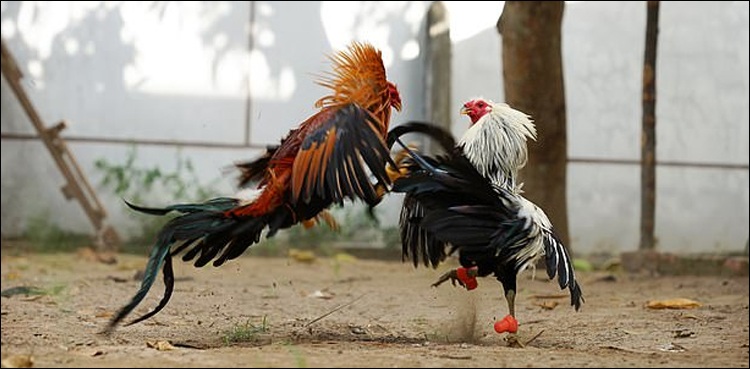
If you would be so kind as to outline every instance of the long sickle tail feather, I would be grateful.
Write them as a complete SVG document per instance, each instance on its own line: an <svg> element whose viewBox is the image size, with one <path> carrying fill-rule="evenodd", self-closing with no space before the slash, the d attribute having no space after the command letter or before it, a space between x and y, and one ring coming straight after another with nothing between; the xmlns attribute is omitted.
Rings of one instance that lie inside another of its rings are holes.
<svg viewBox="0 0 750 369"><path fill-rule="evenodd" d="M258 242L262 231L271 222L282 224L288 215L280 211L257 217L240 217L231 215L230 212L240 208L239 200L225 197L213 199L203 203L171 205L165 208L149 208L127 203L134 210L153 215L163 215L175 211L183 214L170 220L162 229L157 237L157 241L149 256L141 286L130 302L119 310L110 321L104 332L109 333L142 302L152 287L161 268L165 286L164 295L155 309L125 325L134 324L154 316L166 306L171 297L174 286L174 277L172 257L187 249L181 259L188 261L195 259L194 265L200 268L213 259L213 265L217 266L240 255L251 245Z"/></svg>
<svg viewBox="0 0 750 369"><path fill-rule="evenodd" d="M174 283L174 275L171 260L169 239L172 236L162 233L159 237L159 241L150 254L140 289L133 297L130 302L118 311L110 321L104 333L110 334L119 322L135 309L145 297L153 284L160 268L164 265L163 271L165 287L165 294L157 307L149 313L127 324L130 325L146 319L154 315L165 307L172 294Z"/></svg>

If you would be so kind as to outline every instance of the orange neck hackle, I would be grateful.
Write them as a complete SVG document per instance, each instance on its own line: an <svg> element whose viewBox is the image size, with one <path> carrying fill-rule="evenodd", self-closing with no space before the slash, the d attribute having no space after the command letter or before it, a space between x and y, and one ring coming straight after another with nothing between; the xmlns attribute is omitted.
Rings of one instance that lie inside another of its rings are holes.
<svg viewBox="0 0 750 369"><path fill-rule="evenodd" d="M389 125L391 109L401 110L401 100L396 85L387 80L381 51L368 43L353 42L346 51L341 51L329 57L333 64L333 72L322 78L318 83L322 86L332 89L332 93L318 100L314 106L319 107L335 107L355 103L369 111L380 123L380 129L385 136Z"/></svg>

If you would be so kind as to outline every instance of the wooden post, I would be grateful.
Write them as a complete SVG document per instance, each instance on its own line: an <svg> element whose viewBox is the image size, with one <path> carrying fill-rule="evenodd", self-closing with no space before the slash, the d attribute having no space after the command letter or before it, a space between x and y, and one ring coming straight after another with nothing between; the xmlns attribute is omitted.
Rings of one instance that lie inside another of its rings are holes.
<svg viewBox="0 0 750 369"><path fill-rule="evenodd" d="M441 1L436 1L431 4L427 13L426 70L426 105L428 120L450 132L451 128L451 116L458 113L459 107L453 107L451 99L451 47L449 23L447 10ZM430 151L429 145L426 149Z"/></svg>
<svg viewBox="0 0 750 369"><path fill-rule="evenodd" d="M642 116L642 144L641 167L641 237L639 249L644 250L653 250L655 246L655 238L654 234L655 224L656 180L655 157L656 135L655 131L656 121L655 113L656 99L656 58L658 31L659 1L648 1L643 75Z"/></svg>
<svg viewBox="0 0 750 369"><path fill-rule="evenodd" d="M69 200L73 198L77 199L96 230L95 243L99 251L114 251L119 244L119 237L114 229L106 224L105 220L107 215L105 210L65 142L60 136L60 132L67 126L64 120L51 128L46 128L41 118L23 89L20 82L23 76L8 48L2 39L2 72L35 129L44 143L67 182L61 189L65 197Z"/></svg>

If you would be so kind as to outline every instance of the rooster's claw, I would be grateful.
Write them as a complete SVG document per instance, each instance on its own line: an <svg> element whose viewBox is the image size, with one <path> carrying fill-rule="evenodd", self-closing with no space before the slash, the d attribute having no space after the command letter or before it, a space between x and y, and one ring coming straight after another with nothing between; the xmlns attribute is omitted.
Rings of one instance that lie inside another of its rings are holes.
<svg viewBox="0 0 750 369"><path fill-rule="evenodd" d="M477 287L477 282L476 278L478 270L477 267L466 268L460 267L459 268L453 269L443 274L436 282L432 284L433 287L437 287L448 280L450 280L453 286L456 286L456 282L468 290L471 290Z"/></svg>

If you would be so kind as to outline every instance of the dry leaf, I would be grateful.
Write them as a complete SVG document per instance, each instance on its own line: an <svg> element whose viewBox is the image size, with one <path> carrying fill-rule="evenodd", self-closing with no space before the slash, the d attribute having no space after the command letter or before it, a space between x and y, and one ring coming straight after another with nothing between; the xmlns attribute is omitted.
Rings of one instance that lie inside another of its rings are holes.
<svg viewBox="0 0 750 369"><path fill-rule="evenodd" d="M551 310L555 308L555 307L559 305L559 302L550 300L546 300L548 301L543 301L535 304L546 310Z"/></svg>
<svg viewBox="0 0 750 369"><path fill-rule="evenodd" d="M100 311L95 314L95 317L100 318L109 318L113 316L115 314L111 311Z"/></svg>
<svg viewBox="0 0 750 369"><path fill-rule="evenodd" d="M107 264L114 264L117 262L116 258L114 254L110 252L99 252L90 247L82 247L77 250L77 256L82 259L89 262L99 262Z"/></svg>
<svg viewBox="0 0 750 369"><path fill-rule="evenodd" d="M357 258L354 256L350 254L343 252L338 252L334 257L334 259L338 262L342 263L351 262L356 262Z"/></svg>
<svg viewBox="0 0 750 369"><path fill-rule="evenodd" d="M660 352L661 351L670 352L682 352L686 351L686 347L677 344L671 343L670 343L659 347Z"/></svg>
<svg viewBox="0 0 750 369"><path fill-rule="evenodd" d="M653 301L649 301L646 306L652 309L689 309L699 307L702 305L699 302L692 300L684 298L673 298L675 299L659 300Z"/></svg>
<svg viewBox="0 0 750 369"><path fill-rule="evenodd" d="M12 272L6 273L5 278L7 281L11 281L16 280L21 278L21 274L20 273L15 271L10 271Z"/></svg>
<svg viewBox="0 0 750 369"><path fill-rule="evenodd" d="M530 297L537 299L556 299L567 298L570 296L566 294L535 294L537 295L533 295Z"/></svg>
<svg viewBox="0 0 750 369"><path fill-rule="evenodd" d="M28 355L12 355L2 360L2 367L7 368L28 368L33 367L34 360L32 356Z"/></svg>
<svg viewBox="0 0 750 369"><path fill-rule="evenodd" d="M290 249L288 252L288 256L299 262L307 263L311 263L316 260L316 256L312 251L306 250Z"/></svg>
<svg viewBox="0 0 750 369"><path fill-rule="evenodd" d="M324 299L331 299L335 296L334 294L324 290L317 290L306 296L309 297Z"/></svg>
<svg viewBox="0 0 750 369"><path fill-rule="evenodd" d="M672 336L675 338L688 338L695 337L695 332L685 328L681 328L673 331L674 335Z"/></svg>
<svg viewBox="0 0 750 369"><path fill-rule="evenodd" d="M164 351L173 350L176 348L167 341L159 340L161 341L147 341L146 343L148 347L157 349L159 351Z"/></svg>

